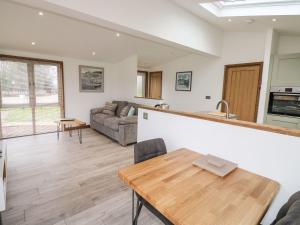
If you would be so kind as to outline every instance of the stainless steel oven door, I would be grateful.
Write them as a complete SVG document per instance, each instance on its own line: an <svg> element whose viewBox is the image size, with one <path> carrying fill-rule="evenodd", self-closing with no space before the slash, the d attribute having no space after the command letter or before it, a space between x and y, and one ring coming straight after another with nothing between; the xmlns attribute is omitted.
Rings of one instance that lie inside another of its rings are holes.
<svg viewBox="0 0 300 225"><path fill-rule="evenodd" d="M275 114L293 116L300 117L300 93L280 93L272 92L270 93L270 97L268 113Z"/></svg>

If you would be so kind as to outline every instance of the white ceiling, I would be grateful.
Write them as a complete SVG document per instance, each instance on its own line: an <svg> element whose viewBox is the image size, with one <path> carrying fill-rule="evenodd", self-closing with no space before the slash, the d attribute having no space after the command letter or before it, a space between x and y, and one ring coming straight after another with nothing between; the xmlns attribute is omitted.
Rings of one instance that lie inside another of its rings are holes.
<svg viewBox="0 0 300 225"><path fill-rule="evenodd" d="M51 13L45 11L43 16L38 15L39 10L25 6L1 0L0 1L0 28L1 32L0 41L0 49L12 49L31 52L78 58L89 60L98 60L108 62L116 62L134 54L138 54L139 60L139 65L145 67L152 67L189 54L190 52L163 45L134 37L121 33L120 37L116 37L116 31L109 30L101 27ZM36 42L35 46L30 45L32 41ZM94 57L91 52L97 52Z"/></svg>
<svg viewBox="0 0 300 225"><path fill-rule="evenodd" d="M192 53L187 50L179 49L138 38L122 33L120 37L116 37L116 31L111 30L81 21L48 12L44 12L44 16L38 16L39 10L3 0L0 0L0 28L1 32L0 41L0 49L13 49L23 51L27 51L44 54L50 54L54 55L109 62L118 62L133 54L137 54L139 58L139 66L147 68L154 67L158 65ZM293 34L300 35L300 16L276 16L277 21L274 23L271 16L241 17L232 17L232 22L228 22L228 18L217 17L198 5L199 2L206 2L211 0L169 0L210 23L215 25L226 31L264 31L272 27L284 34ZM256 21L251 24L247 24L244 20L250 18ZM30 45L32 41L36 42L35 46ZM97 52L94 57L91 52Z"/></svg>
<svg viewBox="0 0 300 225"><path fill-rule="evenodd" d="M293 34L300 35L300 11L299 15L283 16L253 16L221 17L217 17L199 5L199 2L209 2L213 0L171 0L178 5L199 17L207 21L212 24L217 26L226 31L265 31L269 28L273 28L281 33L286 34ZM254 19L254 23L249 24L244 21L247 19ZM277 19L276 23L272 21L273 17ZM233 22L227 22L229 17Z"/></svg>

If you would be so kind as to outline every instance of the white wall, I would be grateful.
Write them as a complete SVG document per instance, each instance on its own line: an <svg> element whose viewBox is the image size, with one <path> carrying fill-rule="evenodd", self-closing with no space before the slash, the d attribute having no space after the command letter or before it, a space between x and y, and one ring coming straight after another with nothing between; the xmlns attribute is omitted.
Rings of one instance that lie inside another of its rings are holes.
<svg viewBox="0 0 300 225"><path fill-rule="evenodd" d="M291 136L242 127L176 115L148 110L140 109L138 123L138 141L159 137L164 139L166 143L168 151L184 147L203 153L210 153L238 163L240 167L272 179L278 181L281 185L280 191L267 214L262 224L269 224L274 219L279 208L288 198L293 193L300 190L300 184L298 174L296 171L300 171L300 166L299 162L300 154L299 150L300 142L300 138ZM148 112L148 121L142 118L143 112Z"/></svg>
<svg viewBox="0 0 300 225"><path fill-rule="evenodd" d="M228 64L232 64L250 62L258 62L263 61L264 57L265 45L266 32L228 32L224 34L222 60L224 65Z"/></svg>
<svg viewBox="0 0 300 225"><path fill-rule="evenodd" d="M258 109L257 122L260 123L264 123L266 118L267 112L268 103L270 86L273 67L273 63L274 53L275 55L277 51L278 39L278 35L273 29L269 29L267 33L266 38L266 42L264 60L264 65L262 75L261 90L259 100L259 105Z"/></svg>
<svg viewBox="0 0 300 225"><path fill-rule="evenodd" d="M133 55L131 56L116 64L115 63L117 82L116 80L117 88L117 92L116 96L121 100L126 100L132 102L134 102L140 104L149 105L153 106L160 103L160 101L159 100L140 98L135 98L136 94L137 82L138 57L137 55Z"/></svg>
<svg viewBox="0 0 300 225"><path fill-rule="evenodd" d="M116 67L112 64L106 63L104 62L88 61L77 59L47 55L36 54L29 52L24 52L0 49L0 54L5 54L9 55L29 57L54 60L63 61L64 65L64 81L65 107L66 117L77 118L88 123L89 125L89 112L91 108L103 106L105 102L113 99L116 95L116 71L115 73ZM104 93L89 93L79 92L79 65L84 65L104 67L104 81L105 79Z"/></svg>
<svg viewBox="0 0 300 225"><path fill-rule="evenodd" d="M120 30L126 33L148 39L157 41L161 43L189 49L213 55L220 55L221 49L222 31L178 6L171 1L167 0L126 0L128 1L120 0L88 0L84 1L80 0L32 0L28 1L18 0L14 1L51 11L100 25L112 29Z"/></svg>
<svg viewBox="0 0 300 225"><path fill-rule="evenodd" d="M159 67L155 70L163 70L163 82L162 97L166 103L168 103L172 109L187 111L203 111L210 110L216 106L215 102L216 102L221 98L222 86L223 75L222 71L222 67L219 62L219 59L195 55L189 55L191 56L184 57ZM175 91L176 72L180 72L181 71L192 71L192 92L187 92ZM211 95L213 99L209 100L205 100L205 95Z"/></svg>
<svg viewBox="0 0 300 225"><path fill-rule="evenodd" d="M74 59L63 59L64 64L64 68L65 76L64 74L65 97L66 117L77 118L81 119L89 124L90 120L90 109L104 106L105 102L113 100L116 95L115 80L116 82L115 71L113 64L111 64L100 62L85 61ZM84 65L104 67L104 93L97 93L79 92L78 66L79 65Z"/></svg>
<svg viewBox="0 0 300 225"><path fill-rule="evenodd" d="M254 62L260 62L264 60L265 42L266 32L229 32L224 34L222 57L218 58L198 55L190 55L151 69L156 70L163 70L163 89L162 98L170 105L172 109L187 111L206 111L215 110L216 104L222 97L224 70L224 65L231 64ZM192 92L185 92L175 91L175 86L176 72L181 71L193 71L192 84ZM206 100L204 96L211 96L211 100Z"/></svg>

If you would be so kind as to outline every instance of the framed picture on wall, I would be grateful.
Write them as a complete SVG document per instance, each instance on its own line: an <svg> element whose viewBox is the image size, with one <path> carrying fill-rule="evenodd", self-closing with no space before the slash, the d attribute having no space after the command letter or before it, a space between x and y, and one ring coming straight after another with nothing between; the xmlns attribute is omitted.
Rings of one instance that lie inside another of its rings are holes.
<svg viewBox="0 0 300 225"><path fill-rule="evenodd" d="M80 92L104 92L104 68L100 67L85 66L81 65L79 67L79 88Z"/></svg>
<svg viewBox="0 0 300 225"><path fill-rule="evenodd" d="M185 71L183 72L177 72L176 75L176 79L175 90L178 91L191 91L192 81L192 71Z"/></svg>

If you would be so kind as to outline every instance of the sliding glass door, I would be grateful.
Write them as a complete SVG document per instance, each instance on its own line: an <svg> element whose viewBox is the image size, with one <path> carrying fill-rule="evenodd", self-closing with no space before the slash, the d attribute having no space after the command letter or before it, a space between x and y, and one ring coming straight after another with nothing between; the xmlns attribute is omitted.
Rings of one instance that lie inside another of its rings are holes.
<svg viewBox="0 0 300 225"><path fill-rule="evenodd" d="M62 63L44 60L28 59L4 56L0 56L0 112L1 110L0 117L0 132L1 138L5 138L43 133L52 132L56 130L56 126L54 121L64 116L62 70Z"/></svg>
<svg viewBox="0 0 300 225"><path fill-rule="evenodd" d="M28 64L23 62L5 61L0 60L0 65L1 81L0 85L1 93L0 103L1 101L1 131L2 137L6 137L28 135L33 133L33 128L32 124L33 120L32 115L32 109L30 105L29 76L28 78Z"/></svg>
<svg viewBox="0 0 300 225"><path fill-rule="evenodd" d="M35 98L34 107L34 113L35 133L39 133L52 132L56 130L56 126L53 126L53 121L57 120L58 118L63 117L62 112L63 105L62 107L60 100L62 98L61 93L62 87L59 81L59 66L55 65L35 64L34 67L34 94Z"/></svg>

